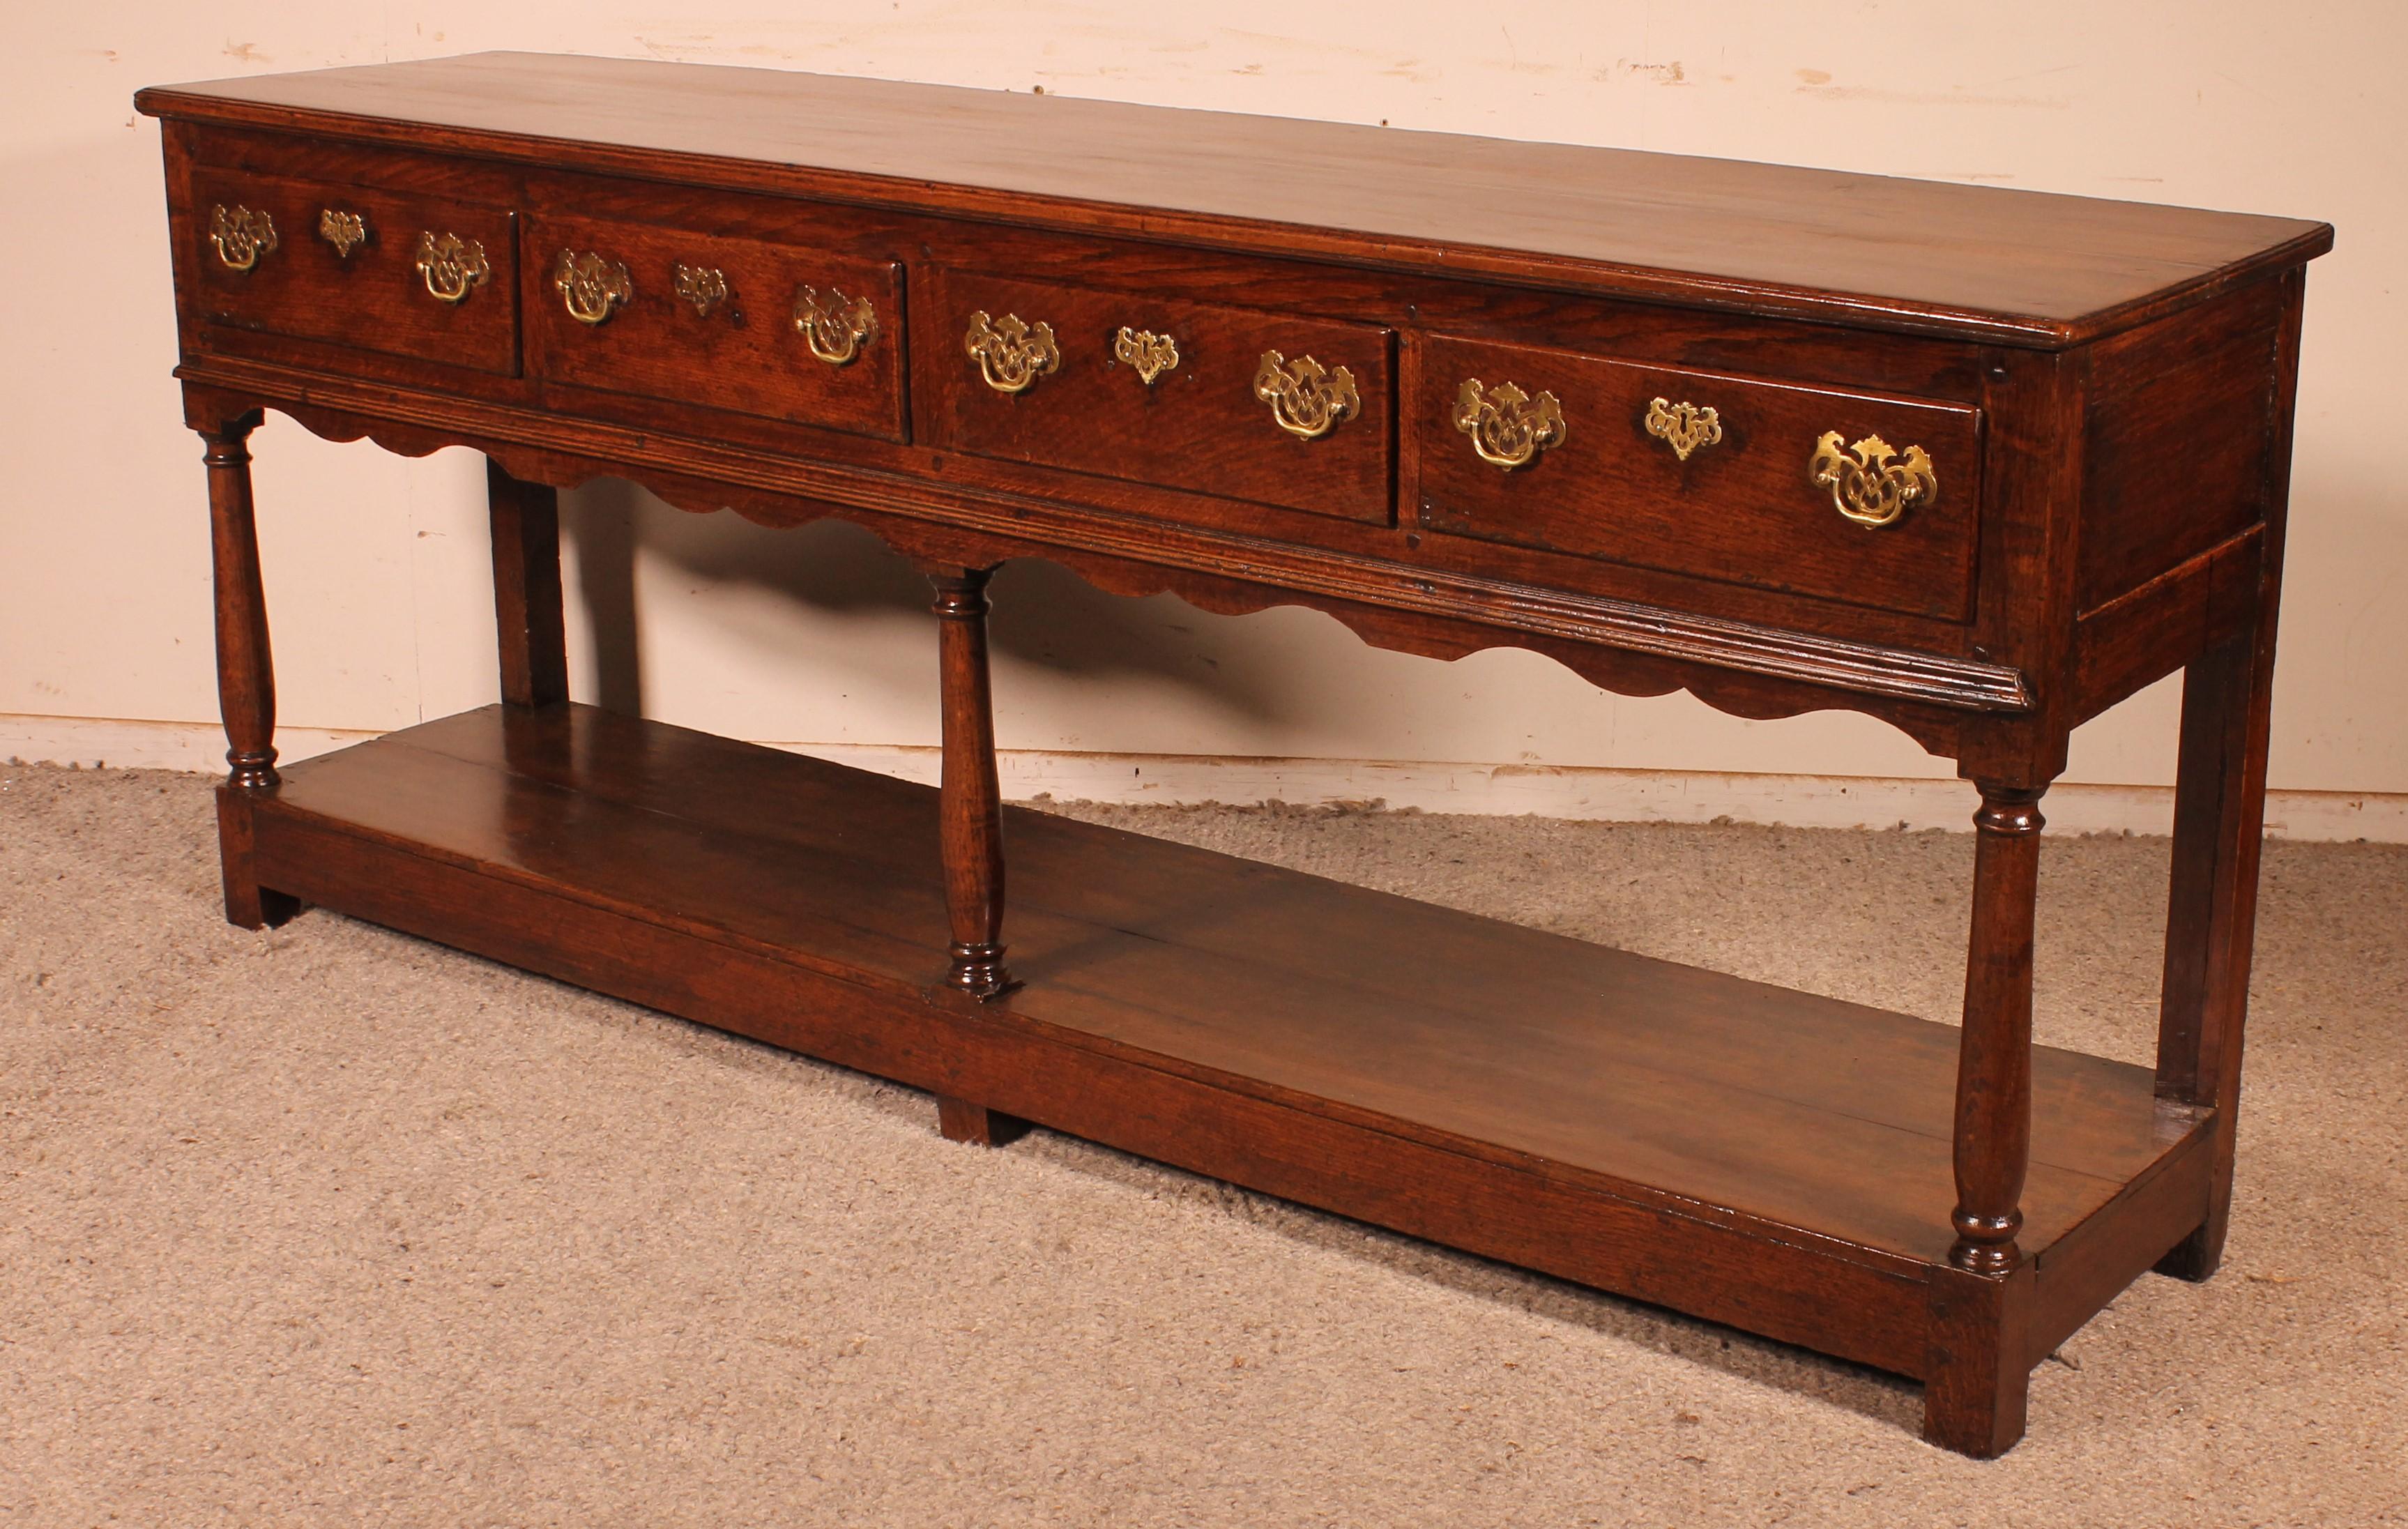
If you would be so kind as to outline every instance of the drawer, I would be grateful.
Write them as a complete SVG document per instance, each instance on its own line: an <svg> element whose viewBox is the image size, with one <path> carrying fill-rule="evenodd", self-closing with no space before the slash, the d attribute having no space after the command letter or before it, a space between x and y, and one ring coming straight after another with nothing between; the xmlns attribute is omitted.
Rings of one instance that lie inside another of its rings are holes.
<svg viewBox="0 0 2408 1529"><path fill-rule="evenodd" d="M1392 333L1381 327L942 270L936 273L923 340L937 426L952 447L973 453L1381 524L1390 522Z"/></svg>
<svg viewBox="0 0 2408 1529"><path fill-rule="evenodd" d="M1408 416L1418 464L1417 520L1423 530L1641 566L1922 616L1962 622L1971 614L1980 478L1978 409L1629 363L1566 350L1432 336L1418 339Z"/></svg>
<svg viewBox="0 0 2408 1529"><path fill-rule="evenodd" d="M198 317L207 325L309 340L503 375L517 372L515 214L505 208L420 197L398 192L198 167L193 174L194 294Z"/></svg>
<svg viewBox="0 0 2408 1529"><path fill-rule="evenodd" d="M709 236L640 223L535 214L527 226L529 368L541 379L585 388L899 441L908 436L903 386L904 286L899 264L829 254L804 243Z"/></svg>

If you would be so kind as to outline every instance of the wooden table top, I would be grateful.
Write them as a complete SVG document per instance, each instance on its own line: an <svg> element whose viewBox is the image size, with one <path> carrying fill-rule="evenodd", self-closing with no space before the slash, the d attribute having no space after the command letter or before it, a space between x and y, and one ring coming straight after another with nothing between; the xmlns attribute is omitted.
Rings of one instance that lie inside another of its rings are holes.
<svg viewBox="0 0 2408 1529"><path fill-rule="evenodd" d="M1379 264L1458 273L2029 346L2061 347L2163 311L2254 273L2329 249L2329 225L2294 220L1720 160L761 69L573 56L498 52L151 88L136 100L150 114L275 127L593 167Z"/></svg>

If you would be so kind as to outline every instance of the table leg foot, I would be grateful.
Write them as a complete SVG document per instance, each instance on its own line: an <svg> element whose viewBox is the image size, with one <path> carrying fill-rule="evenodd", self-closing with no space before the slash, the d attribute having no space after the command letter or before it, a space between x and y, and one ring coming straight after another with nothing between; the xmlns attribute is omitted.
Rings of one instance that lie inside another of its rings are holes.
<svg viewBox="0 0 2408 1529"><path fill-rule="evenodd" d="M939 1131L946 1140L993 1147L1006 1146L1030 1130L1030 1122L955 1097L939 1093L937 1097Z"/></svg>
<svg viewBox="0 0 2408 1529"><path fill-rule="evenodd" d="M1997 1458L2014 1447L2025 1436L2029 1374L2025 1328L2032 1277L2028 1264L2008 1277L1983 1276L1949 1266L1934 1270L1931 1282L1923 1436L1930 1444L1978 1459Z"/></svg>
<svg viewBox="0 0 2408 1529"><path fill-rule="evenodd" d="M297 897L261 886L256 876L252 845L252 793L245 789L221 785L217 791L222 879L227 921L237 927L253 930L278 926L295 917L302 907Z"/></svg>
<svg viewBox="0 0 2408 1529"><path fill-rule="evenodd" d="M2154 1267L2157 1273L2193 1283L2204 1282L2215 1274L2221 1263L2222 1240L2210 1226L2202 1225L2192 1232L2165 1254Z"/></svg>

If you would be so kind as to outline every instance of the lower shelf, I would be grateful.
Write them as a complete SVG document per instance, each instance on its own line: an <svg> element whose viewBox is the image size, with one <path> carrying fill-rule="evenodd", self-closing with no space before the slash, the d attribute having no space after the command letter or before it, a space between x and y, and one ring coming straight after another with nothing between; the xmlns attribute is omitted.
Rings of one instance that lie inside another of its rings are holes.
<svg viewBox="0 0 2408 1529"><path fill-rule="evenodd" d="M1642 957L1278 868L1020 809L1007 809L1010 965L1025 986L985 1007L939 987L946 939L933 790L840 766L581 707L494 707L429 723L293 766L275 792L243 799L257 881L301 899L1240 1184L1912 1376L1928 1374L1926 1286L1947 1255L1956 1031L1941 1024ZM2035 1291L2024 1343L2035 1362L2190 1230L2206 1200L2208 1111L2158 1104L2146 1069L2043 1048L2035 1054L2033 1162L2023 1207Z"/></svg>

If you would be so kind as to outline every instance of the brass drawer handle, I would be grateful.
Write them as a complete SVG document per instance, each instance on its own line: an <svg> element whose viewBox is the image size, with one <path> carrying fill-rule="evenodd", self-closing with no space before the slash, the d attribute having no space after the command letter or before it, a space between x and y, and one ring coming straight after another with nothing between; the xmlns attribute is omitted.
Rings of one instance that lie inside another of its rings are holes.
<svg viewBox="0 0 2408 1529"><path fill-rule="evenodd" d="M1135 369L1142 383L1150 387L1161 376L1176 368L1180 359L1175 338L1168 335L1159 335L1151 331L1134 330L1125 325L1118 329L1113 344L1114 360Z"/></svg>
<svg viewBox="0 0 2408 1529"><path fill-rule="evenodd" d="M824 304L815 288L805 284L797 288L793 318L794 327L803 335L811 355L828 364L840 367L854 362L863 346L875 342L879 331L875 309L868 298L852 299L831 287Z"/></svg>
<svg viewBox="0 0 2408 1529"><path fill-rule="evenodd" d="M716 268L689 266L680 262L674 265L673 290L676 296L693 307L698 318L707 319L714 307L726 301L731 292L723 272Z"/></svg>
<svg viewBox="0 0 2408 1529"><path fill-rule="evenodd" d="M463 240L454 234L422 231L415 264L428 293L441 302L457 306L490 279L490 266L480 240Z"/></svg>
<svg viewBox="0 0 2408 1529"><path fill-rule="evenodd" d="M1479 459L1508 472L1530 464L1541 452L1562 443L1569 431L1556 396L1543 390L1533 397L1510 381L1489 391L1476 379L1462 382L1453 416L1454 427L1469 437Z"/></svg>
<svg viewBox="0 0 2408 1529"><path fill-rule="evenodd" d="M987 385L998 392L1014 394L1025 392L1041 376L1057 371L1061 360L1050 324L1041 322L1032 325L1010 313L993 321L985 311L973 313L966 336L966 352L977 361Z"/></svg>
<svg viewBox="0 0 2408 1529"><path fill-rule="evenodd" d="M1281 429L1303 440L1317 439L1359 412L1360 401L1354 376L1348 367L1326 368L1308 353L1288 364L1278 350L1267 350L1261 358L1254 381L1254 395L1270 407Z"/></svg>
<svg viewBox="0 0 2408 1529"><path fill-rule="evenodd" d="M210 239L222 264L238 273L251 272L262 255L273 252L278 247L278 236L270 214L239 206L231 208L216 204L211 212Z"/></svg>
<svg viewBox="0 0 2408 1529"><path fill-rule="evenodd" d="M1911 505L1936 503L1939 486L1930 459L1921 446L1908 446L1902 460L1892 461L1899 453L1877 435L1870 435L1843 450L1842 433L1835 431L1821 436L1809 465L1812 484L1829 488L1834 505L1842 516L1858 524L1877 528L1895 523Z"/></svg>
<svg viewBox="0 0 2408 1529"><path fill-rule="evenodd" d="M325 208L321 211L317 230L320 236L333 246L339 258L346 260L367 239L367 229L363 214Z"/></svg>
<svg viewBox="0 0 2408 1529"><path fill-rule="evenodd" d="M1712 407L1699 407L1684 401L1673 405L1661 396L1652 399L1642 423L1647 434L1665 441L1674 450L1677 459L1684 463L1696 449L1719 443L1724 438L1717 409Z"/></svg>
<svg viewBox="0 0 2408 1529"><path fill-rule="evenodd" d="M598 325L609 319L618 307L631 301L634 294L632 279L624 264L606 261L598 252L580 253L563 250L556 260L553 281L570 316L581 324Z"/></svg>

